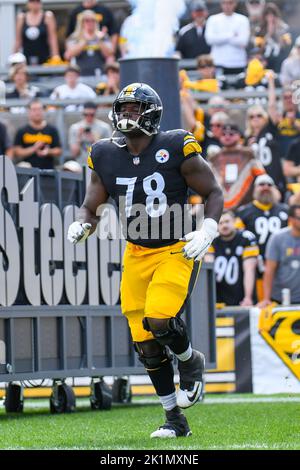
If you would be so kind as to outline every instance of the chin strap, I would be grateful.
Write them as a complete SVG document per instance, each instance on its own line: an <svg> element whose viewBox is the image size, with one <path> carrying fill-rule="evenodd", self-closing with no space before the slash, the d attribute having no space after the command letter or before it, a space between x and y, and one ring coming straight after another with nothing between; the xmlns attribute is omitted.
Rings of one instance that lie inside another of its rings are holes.
<svg viewBox="0 0 300 470"><path fill-rule="evenodd" d="M116 135L117 130L115 129L114 129L110 138L110 141L120 148L122 148L127 146L126 142L125 142L122 144L121 145L118 141L119 138L118 137L114 137L115 133Z"/></svg>

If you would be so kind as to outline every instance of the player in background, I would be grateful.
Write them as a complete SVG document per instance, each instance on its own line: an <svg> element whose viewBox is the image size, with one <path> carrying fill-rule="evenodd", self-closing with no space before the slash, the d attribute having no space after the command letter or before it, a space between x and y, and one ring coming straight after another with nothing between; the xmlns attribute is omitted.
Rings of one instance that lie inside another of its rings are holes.
<svg viewBox="0 0 300 470"><path fill-rule="evenodd" d="M205 362L203 354L192 349L185 324L180 317L196 279L200 262L217 233L218 221L223 209L223 199L222 192L211 170L200 154L201 148L193 135L183 130L159 132L163 107L160 97L149 85L135 82L121 90L113 105L112 118L115 129L124 136L101 140L93 145L88 160L92 173L84 202L80 209L78 220L69 226L68 237L72 243L83 241L95 230L98 221L97 208L111 196L119 207L120 217L127 222L127 244L123 259L121 289L121 308L128 321L135 348L148 373L166 414L166 422L152 433L150 437L173 438L192 434L187 421L180 409L189 407L197 402L202 391ZM205 202L205 218L200 229L179 235L175 233L175 225L179 218L172 215L168 224L163 217L174 204L184 212L188 186L201 195ZM169 349L177 356L180 381L180 386L176 397L173 369ZM132 229L138 219L136 204L143 213L140 232L137 236ZM160 222L158 232L153 234L150 226L155 220ZM170 234L164 235L164 229L169 229Z"/></svg>

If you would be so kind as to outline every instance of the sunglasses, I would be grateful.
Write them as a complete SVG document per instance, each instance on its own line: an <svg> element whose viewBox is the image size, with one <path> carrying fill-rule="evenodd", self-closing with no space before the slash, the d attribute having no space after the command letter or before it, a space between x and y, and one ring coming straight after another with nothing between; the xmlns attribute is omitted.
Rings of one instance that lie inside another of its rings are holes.
<svg viewBox="0 0 300 470"><path fill-rule="evenodd" d="M230 137L235 136L238 134L236 131L226 131L224 132L223 132L222 136L232 136Z"/></svg>
<svg viewBox="0 0 300 470"><path fill-rule="evenodd" d="M256 114L254 115L249 115L249 119L259 118L263 118L263 115L261 114Z"/></svg>
<svg viewBox="0 0 300 470"><path fill-rule="evenodd" d="M214 64L210 63L206 63L208 64L204 64L198 65L198 67L199 69L206 68L214 67Z"/></svg>
<svg viewBox="0 0 300 470"><path fill-rule="evenodd" d="M211 125L211 127L222 128L223 126L223 124L217 123L211 123L210 127Z"/></svg>

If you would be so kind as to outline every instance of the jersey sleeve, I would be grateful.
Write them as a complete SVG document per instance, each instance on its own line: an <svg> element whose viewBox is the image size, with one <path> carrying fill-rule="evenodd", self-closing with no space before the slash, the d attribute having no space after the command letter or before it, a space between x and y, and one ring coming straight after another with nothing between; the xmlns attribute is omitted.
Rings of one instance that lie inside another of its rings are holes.
<svg viewBox="0 0 300 470"><path fill-rule="evenodd" d="M243 260L248 259L254 257L258 257L259 255L259 249L255 235L251 232L246 230L242 233L243 239L243 252L242 256Z"/></svg>
<svg viewBox="0 0 300 470"><path fill-rule="evenodd" d="M88 167L93 170L97 171L96 166L97 168L97 161L99 167L99 161L102 148L102 143L103 142L99 141L95 143L88 148L87 163Z"/></svg>
<svg viewBox="0 0 300 470"><path fill-rule="evenodd" d="M246 227L244 216L245 206L241 206L243 207L238 208L235 213L236 218L235 219L235 228L239 230L244 230Z"/></svg>
<svg viewBox="0 0 300 470"><path fill-rule="evenodd" d="M213 245L209 245L211 246L209 247L207 253L210 254L215 255L216 250L215 249Z"/></svg>
<svg viewBox="0 0 300 470"><path fill-rule="evenodd" d="M91 148L90 146L88 150L87 163L88 167L93 170L95 169L94 164L93 158L92 155L92 148L93 150L92 145Z"/></svg>
<svg viewBox="0 0 300 470"><path fill-rule="evenodd" d="M244 230L246 227L242 219L242 218L237 216L235 220L235 228L239 230Z"/></svg>
<svg viewBox="0 0 300 470"><path fill-rule="evenodd" d="M198 155L202 153L202 149L200 145L192 133L187 132L184 134L183 141L183 145L182 150L184 158L186 159L196 155Z"/></svg>

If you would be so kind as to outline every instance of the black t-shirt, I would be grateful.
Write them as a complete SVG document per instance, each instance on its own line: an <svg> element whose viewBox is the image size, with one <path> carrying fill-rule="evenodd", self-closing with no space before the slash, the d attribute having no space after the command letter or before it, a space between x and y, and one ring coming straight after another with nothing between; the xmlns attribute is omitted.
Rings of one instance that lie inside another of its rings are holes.
<svg viewBox="0 0 300 470"><path fill-rule="evenodd" d="M0 155L4 155L5 154L7 149L11 146L9 140L6 128L4 124L0 122Z"/></svg>
<svg viewBox="0 0 300 470"><path fill-rule="evenodd" d="M102 5L96 5L91 8L85 8L81 5L74 9L71 13L70 20L67 33L67 36L69 36L74 32L76 25L77 20L77 16L82 12L86 10L91 10L95 12L97 16L97 19L101 29L104 25L108 29L108 33L110 36L117 33L115 22L113 15L110 9Z"/></svg>
<svg viewBox="0 0 300 470"><path fill-rule="evenodd" d="M102 73L104 70L105 58L99 48L99 39L95 38L94 40L89 40L83 50L76 58L76 63L80 68L82 76L94 75L96 70L99 69Z"/></svg>
<svg viewBox="0 0 300 470"><path fill-rule="evenodd" d="M15 138L14 145L24 147L22 148L27 148L33 145L38 141L44 142L45 146L49 146L51 148L60 147L60 141L57 129L53 126L46 124L45 128L37 129L33 128L32 126L28 124L17 131ZM23 160L31 163L32 166L42 169L54 169L55 158L51 156L43 157L39 157L36 153L27 158Z"/></svg>
<svg viewBox="0 0 300 470"><path fill-rule="evenodd" d="M263 128L259 135L258 134L257 142L251 145L256 157L260 160L264 167L266 171L273 179L280 192L284 195L286 188L286 180L283 173L281 158L280 146L278 142L279 138L278 130L276 126L270 121L269 121L267 125Z"/></svg>
<svg viewBox="0 0 300 470"><path fill-rule="evenodd" d="M219 237L215 239L209 249L209 253L213 253L215 257L214 269L216 276L217 298L217 303L225 303L226 305L235 306L239 305L245 296L243 280L244 276L243 269L243 261L250 258L258 256L259 252L256 239L254 234L248 231L237 231L235 236L231 241L226 241Z"/></svg>
<svg viewBox="0 0 300 470"><path fill-rule="evenodd" d="M299 166L300 164L300 138L299 138L292 142L287 155L286 158L287 161L291 161L296 165L294 166Z"/></svg>
<svg viewBox="0 0 300 470"><path fill-rule="evenodd" d="M299 128L300 124L300 112L297 112L295 121L296 121L297 126L293 123L291 123L289 119L284 114L282 118L279 122L277 126L278 130L279 141L281 156L283 158L285 158L288 152L290 146L296 139L300 137L300 132Z"/></svg>
<svg viewBox="0 0 300 470"><path fill-rule="evenodd" d="M40 97L45 97L46 95L45 91L44 94L38 87L29 85L28 88L28 96L26 96L26 98L21 96L18 90L14 87L14 88L7 91L6 94L6 98L9 99L17 99L21 98L22 99Z"/></svg>
<svg viewBox="0 0 300 470"><path fill-rule="evenodd" d="M89 167L95 171L101 179L108 193L118 206L125 231L124 235L126 239L137 245L154 248L173 244L187 232L183 229L187 198L187 186L180 170L181 165L185 160L201 153L201 148L192 134L182 130L174 130L166 132L161 132L153 137L147 148L138 156L134 156L129 153L124 136L118 139L118 144L123 146L121 148L109 139L103 139L93 145L88 160ZM176 203L176 211L172 211L172 205Z"/></svg>

